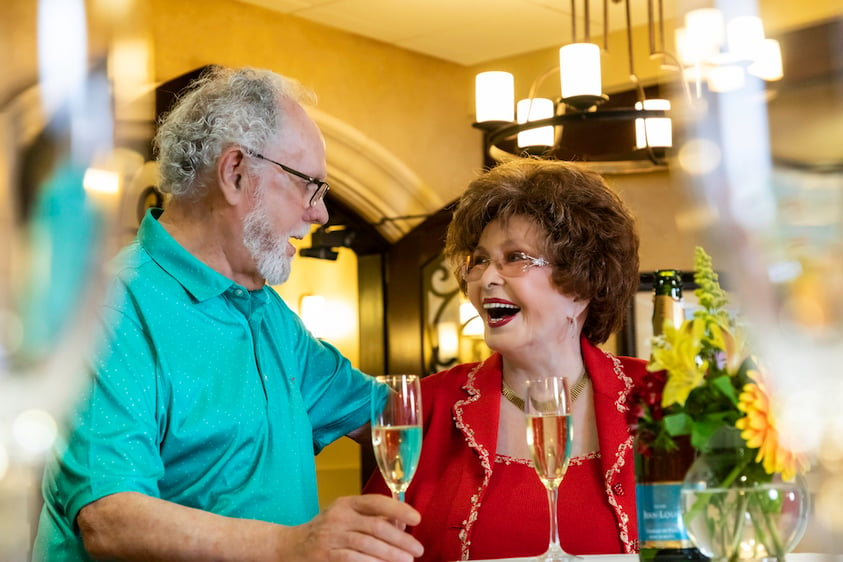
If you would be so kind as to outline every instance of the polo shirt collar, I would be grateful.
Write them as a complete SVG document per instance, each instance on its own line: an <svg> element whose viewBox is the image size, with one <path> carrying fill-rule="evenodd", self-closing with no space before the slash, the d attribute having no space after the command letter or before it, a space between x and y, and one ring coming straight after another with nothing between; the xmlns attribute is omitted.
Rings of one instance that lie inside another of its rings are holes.
<svg viewBox="0 0 843 562"><path fill-rule="evenodd" d="M164 210L154 208L148 210L141 223L138 233L139 242L153 260L163 269L171 275L199 302L221 295L229 289L239 289L248 293L246 289L211 268L196 258L175 240L158 221Z"/></svg>

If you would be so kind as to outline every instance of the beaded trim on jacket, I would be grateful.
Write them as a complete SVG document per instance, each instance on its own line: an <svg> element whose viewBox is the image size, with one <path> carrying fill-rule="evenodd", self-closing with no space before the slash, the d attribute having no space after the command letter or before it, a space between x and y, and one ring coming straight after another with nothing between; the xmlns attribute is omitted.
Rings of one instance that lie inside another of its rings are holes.
<svg viewBox="0 0 843 562"><path fill-rule="evenodd" d="M617 501L612 492L611 485L614 473L619 473L625 464L625 455L627 450L633 446L633 438L631 434L618 448L612 468L605 474L606 490L608 501L617 514L620 523L619 536L627 553L633 553L638 552L637 537L629 537L629 515ZM614 374L624 383L624 388L619 394L615 404L619 412L624 413L629 409L629 397L633 389L633 381L624 371L621 361L615 356L603 350L604 355L612 361Z"/></svg>
<svg viewBox="0 0 843 562"><path fill-rule="evenodd" d="M477 451L484 473L483 481L471 498L471 505L468 517L462 521L462 527L459 532L461 560L469 560L472 528L478 517L482 497L489 485L491 479L493 459L485 446L477 441L473 428L465 421L463 407L480 400L480 391L476 384L478 372L485 364L488 359L477 364L469 373L463 387L469 395L466 399L457 401L454 406L454 425L462 432L468 446ZM637 540L631 540L629 532L629 515L615 497L612 489L613 475L620 473L626 463L624 456L632 445L632 436L620 444L614 454L614 462L604 476L605 489L607 500L617 514L619 526L618 535L626 553L637 553ZM612 362L614 374L622 381L624 387L619 393L614 403L619 413L628 410L628 399L633 387L633 381L625 372L620 360L610 353L603 351L604 355Z"/></svg>
<svg viewBox="0 0 843 562"><path fill-rule="evenodd" d="M475 402L480 398L480 392L475 385L476 373L487 361L482 361L468 375L464 388L469 392L469 397L456 403L454 407L455 426L462 431L469 446L478 451L484 472L483 482L471 498L471 507L468 518L462 522L462 528L459 533L460 543L460 560L469 560L470 539L471 529L477 518L481 502L480 497L489 484L491 478L492 470L490 455L487 449L475 439L473 429L463 420L463 406Z"/></svg>

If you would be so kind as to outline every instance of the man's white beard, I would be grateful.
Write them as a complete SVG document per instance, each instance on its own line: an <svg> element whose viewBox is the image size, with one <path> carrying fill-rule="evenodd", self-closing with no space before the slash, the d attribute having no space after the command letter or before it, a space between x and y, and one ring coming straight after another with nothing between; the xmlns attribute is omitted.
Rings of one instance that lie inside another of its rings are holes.
<svg viewBox="0 0 843 562"><path fill-rule="evenodd" d="M256 202L255 208L245 217L243 227L243 243L256 263L257 271L266 281L270 285L278 285L287 281L291 271L291 259L286 255L287 239L278 237L273 234L271 223L263 204L262 193Z"/></svg>

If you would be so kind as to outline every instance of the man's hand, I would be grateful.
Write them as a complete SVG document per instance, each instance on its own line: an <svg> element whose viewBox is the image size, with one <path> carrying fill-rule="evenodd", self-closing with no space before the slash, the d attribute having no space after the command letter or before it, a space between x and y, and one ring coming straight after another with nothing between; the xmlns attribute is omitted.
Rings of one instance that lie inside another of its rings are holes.
<svg viewBox="0 0 843 562"><path fill-rule="evenodd" d="M292 529L298 548L295 553L295 560L320 560L412 562L413 558L423 555L423 547L417 540L402 530L407 526L417 525L420 521L420 514L410 506L386 496L371 494L340 498L309 523Z"/></svg>
<svg viewBox="0 0 843 562"><path fill-rule="evenodd" d="M423 552L422 544L401 529L420 523L420 514L410 506L383 495L366 495L340 498L322 513L306 524L290 527L260 521L225 517L136 493L125 492L103 497L82 508L77 519L86 549L93 558L124 561L162 562L189 561L273 561L296 562L328 561L395 562L411 561Z"/></svg>

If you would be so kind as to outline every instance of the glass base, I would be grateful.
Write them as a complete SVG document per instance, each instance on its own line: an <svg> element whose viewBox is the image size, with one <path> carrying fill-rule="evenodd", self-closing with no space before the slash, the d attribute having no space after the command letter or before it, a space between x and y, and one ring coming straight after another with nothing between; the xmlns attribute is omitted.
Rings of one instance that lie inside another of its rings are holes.
<svg viewBox="0 0 843 562"><path fill-rule="evenodd" d="M563 550L557 545L551 545L551 547L544 553L534 558L535 562L568 562L583 561L582 557L577 555L569 554Z"/></svg>

